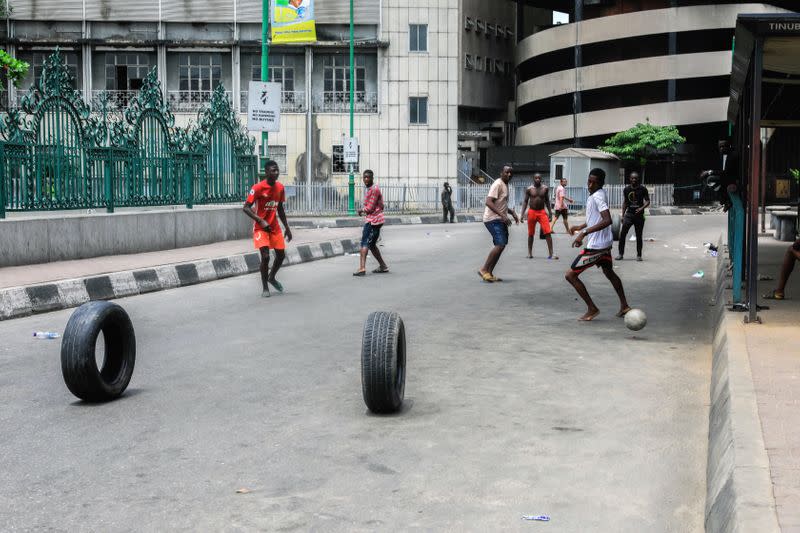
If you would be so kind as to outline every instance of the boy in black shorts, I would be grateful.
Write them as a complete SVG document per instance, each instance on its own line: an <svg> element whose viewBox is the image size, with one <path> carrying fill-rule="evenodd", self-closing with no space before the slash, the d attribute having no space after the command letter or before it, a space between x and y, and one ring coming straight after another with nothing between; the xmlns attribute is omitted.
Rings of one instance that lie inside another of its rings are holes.
<svg viewBox="0 0 800 533"><path fill-rule="evenodd" d="M599 310L589 295L585 286L579 278L580 274L590 267L595 266L602 268L603 272L614 288L620 300L620 309L616 316L621 317L631 310L627 302L621 280L613 270L611 250L613 243L613 237L611 229L612 221L605 192L602 188L605 180L605 173L602 169L596 168L591 171L588 180L588 187L590 195L586 203L586 223L569 229L571 234L579 233L573 243L573 247L580 247L583 243L584 237L588 237L586 246L572 264L565 278L575 289L587 305L587 312L578 319L582 321L591 321L599 314Z"/></svg>

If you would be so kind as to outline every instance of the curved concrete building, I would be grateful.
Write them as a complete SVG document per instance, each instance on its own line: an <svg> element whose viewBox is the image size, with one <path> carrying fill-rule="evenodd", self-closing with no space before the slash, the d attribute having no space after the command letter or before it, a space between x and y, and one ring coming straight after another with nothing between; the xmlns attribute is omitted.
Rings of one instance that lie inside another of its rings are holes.
<svg viewBox="0 0 800 533"><path fill-rule="evenodd" d="M739 13L768 13L788 11L799 2L713 2L664 0L577 0L561 2L527 2L528 6L555 9L569 13L571 23L545 28L530 28L518 44L516 58L518 72L517 103L518 128L515 145L567 144L588 147L598 146L609 136L646 120L659 125L676 125L691 144L707 158L717 140L727 133L726 121L734 30Z"/></svg>

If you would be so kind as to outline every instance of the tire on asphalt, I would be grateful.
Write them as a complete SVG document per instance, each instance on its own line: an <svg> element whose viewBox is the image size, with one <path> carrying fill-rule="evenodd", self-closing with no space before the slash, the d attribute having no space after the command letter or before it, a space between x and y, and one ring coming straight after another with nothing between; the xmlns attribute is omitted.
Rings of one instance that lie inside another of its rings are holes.
<svg viewBox="0 0 800 533"><path fill-rule="evenodd" d="M406 366L406 343L404 323L397 313L377 311L370 314L367 319L363 330L361 359L362 371L362 391L364 400L369 410L378 414L396 413L401 408L404 398Z"/></svg>
<svg viewBox="0 0 800 533"><path fill-rule="evenodd" d="M615 213L612 217L612 232L614 241L618 241L620 237L621 223L621 215Z"/></svg>
<svg viewBox="0 0 800 533"><path fill-rule="evenodd" d="M105 301L93 301L82 305L73 313L68 322L63 336L61 348L61 361L63 378L69 390L80 399L90 402L103 402L115 399L125 391L133 374L136 351L136 343L133 325L126 311L117 304ZM102 365L99 369L95 356L96 341L102 331L105 343L105 352Z"/></svg>

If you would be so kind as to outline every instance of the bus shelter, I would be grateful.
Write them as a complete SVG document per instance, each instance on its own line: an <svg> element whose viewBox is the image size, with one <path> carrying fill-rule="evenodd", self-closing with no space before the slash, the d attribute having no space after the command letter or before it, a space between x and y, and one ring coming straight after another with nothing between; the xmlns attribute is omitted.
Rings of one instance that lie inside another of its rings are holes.
<svg viewBox="0 0 800 533"><path fill-rule="evenodd" d="M733 211L739 210L744 223L736 223L737 217L733 212L729 221L729 244L732 254L734 304L747 311L747 322L758 321L758 263L759 209L763 220L768 182L776 177L768 175L768 168L800 169L800 14L782 13L778 14L739 15L737 21L728 113L728 118L732 127L732 147L738 154L739 167L736 185L729 189ZM783 141L781 150L768 159L770 138L779 132ZM742 280L746 281L744 293L741 289Z"/></svg>

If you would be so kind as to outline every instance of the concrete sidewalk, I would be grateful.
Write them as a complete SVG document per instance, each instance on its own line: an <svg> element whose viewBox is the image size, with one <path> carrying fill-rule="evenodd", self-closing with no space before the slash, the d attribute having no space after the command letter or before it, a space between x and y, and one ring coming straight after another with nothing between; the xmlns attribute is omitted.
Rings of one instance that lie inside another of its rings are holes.
<svg viewBox="0 0 800 533"><path fill-rule="evenodd" d="M744 314L730 311L730 279L721 268L717 301L719 319L715 335L709 439L708 482L706 521L707 531L800 532L800 326L800 275L796 270L787 287L788 300L760 302L770 308L759 313L763 324L743 324ZM772 237L762 237L759 242L759 275L776 278L788 243L775 241ZM759 281L759 294L770 293L776 281Z"/></svg>

